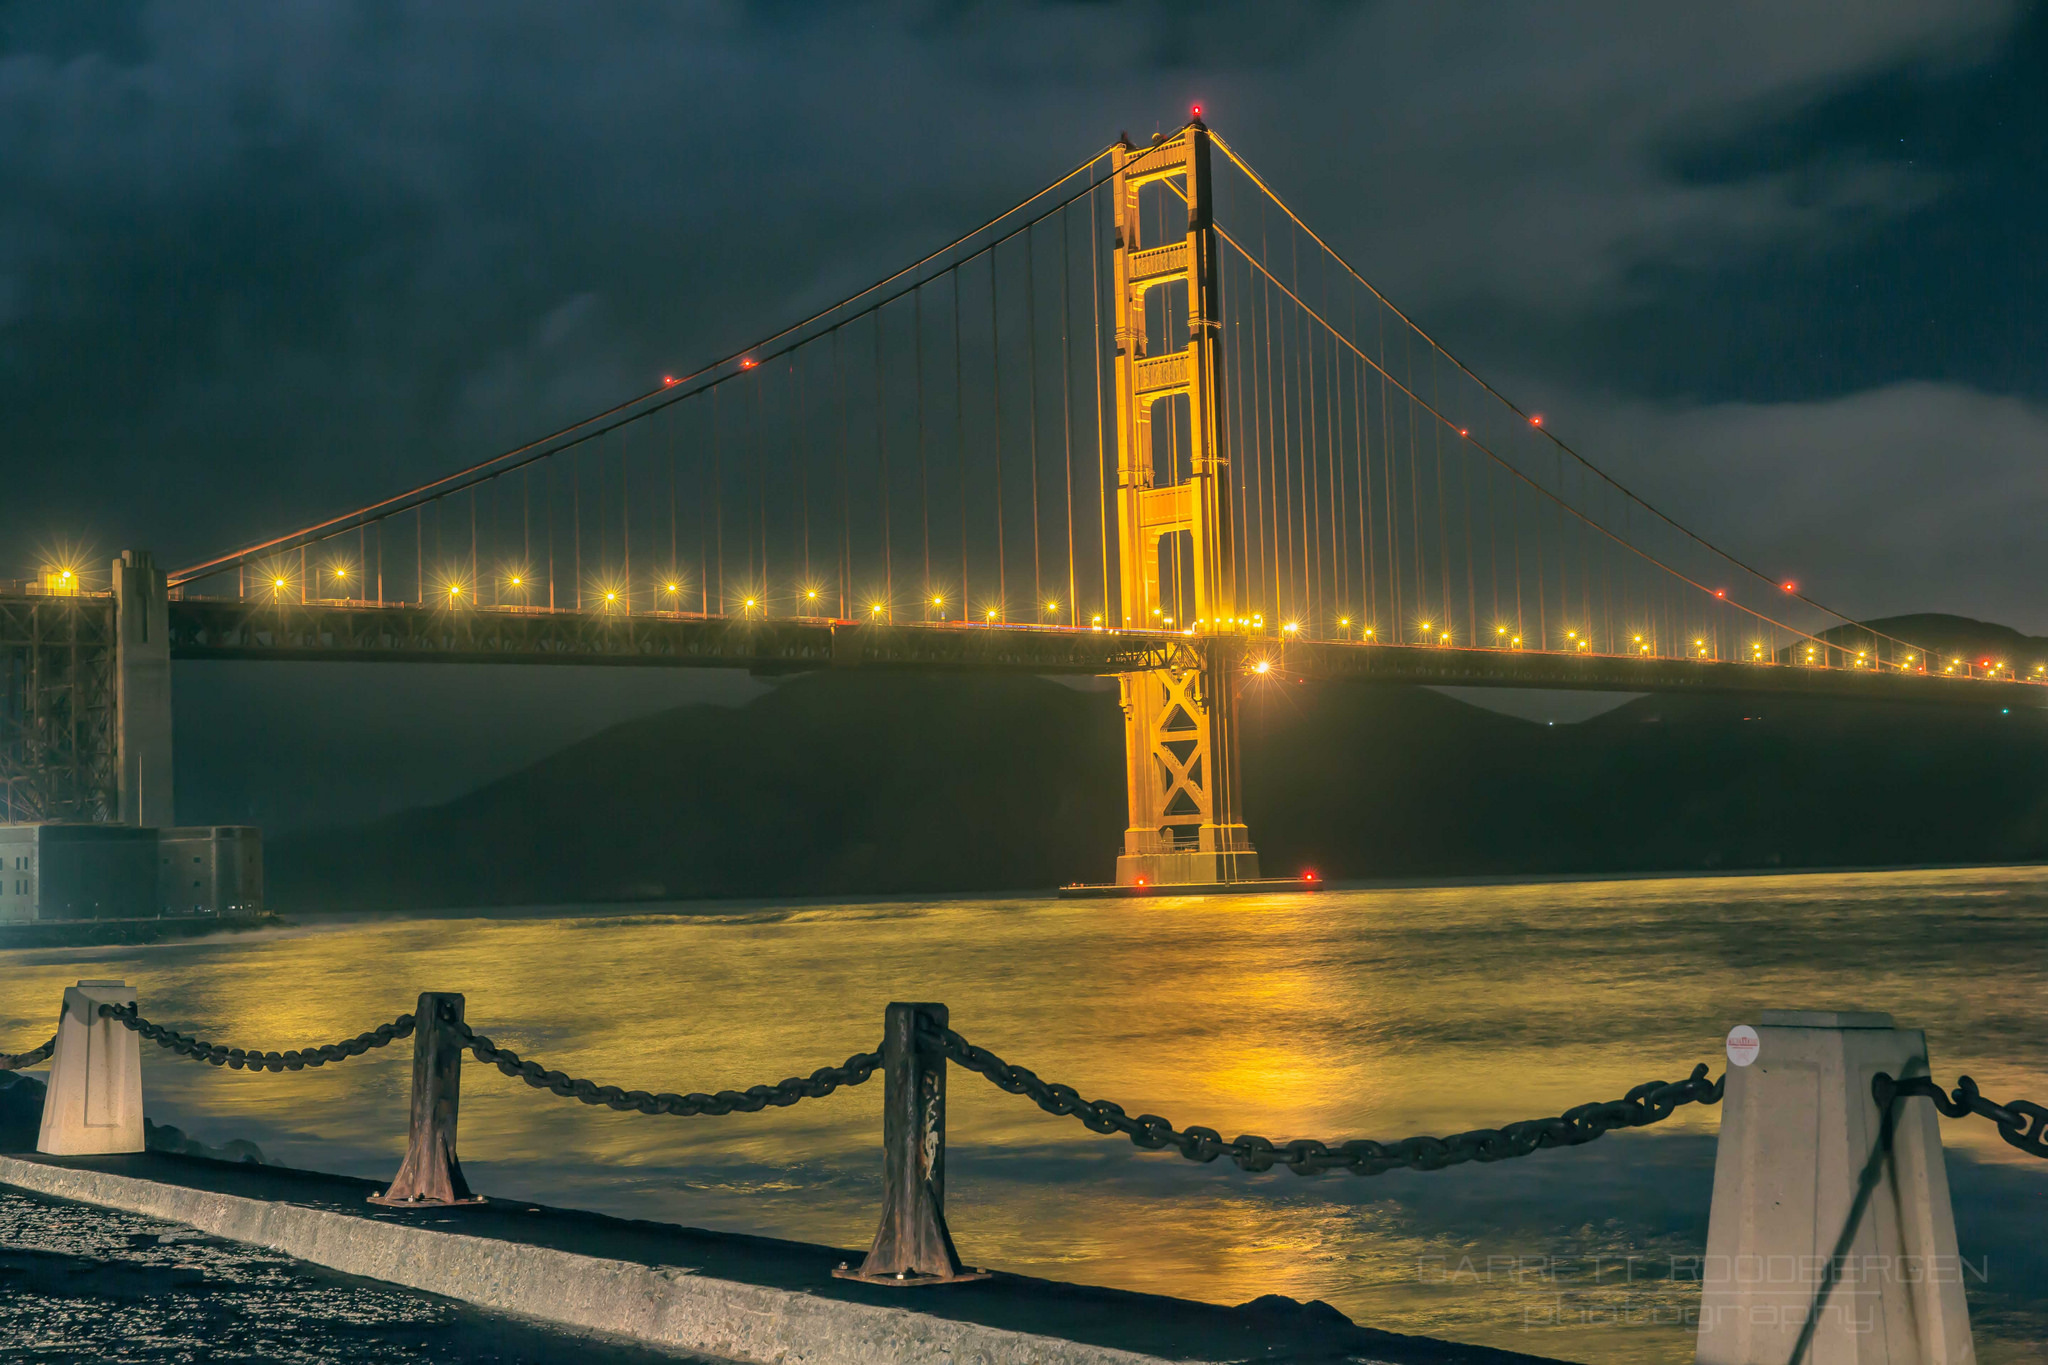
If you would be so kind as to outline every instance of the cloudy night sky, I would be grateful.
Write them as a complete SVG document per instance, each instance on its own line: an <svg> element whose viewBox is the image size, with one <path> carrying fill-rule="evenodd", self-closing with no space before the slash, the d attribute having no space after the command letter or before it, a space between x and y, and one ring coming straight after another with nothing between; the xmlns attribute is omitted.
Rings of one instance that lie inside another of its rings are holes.
<svg viewBox="0 0 2048 1365"><path fill-rule="evenodd" d="M1421 325L1598 462L1712 537L1857 616L1945 610L2048 633L2041 520L2048 511L2048 330L2043 308L2048 13L2004 2L1802 5L897 4L145 3L0 4L0 430L7 478L0 576L28 574L51 547L148 548L174 564L221 552L465 465L731 351L973 227L1116 137L1174 129L1192 104ZM457 706L447 680L379 678L380 694L435 721L381 728L456 788L575 731L689 696L745 695L743 678L494 680ZM345 723L361 685L287 666L218 666L179 684L180 745L233 715L279 755L327 757L328 804L384 800L356 770L376 756L288 718L311 710ZM214 772L190 818L300 818L314 809ZM508 747L484 740L497 726L568 709L581 717Z"/></svg>

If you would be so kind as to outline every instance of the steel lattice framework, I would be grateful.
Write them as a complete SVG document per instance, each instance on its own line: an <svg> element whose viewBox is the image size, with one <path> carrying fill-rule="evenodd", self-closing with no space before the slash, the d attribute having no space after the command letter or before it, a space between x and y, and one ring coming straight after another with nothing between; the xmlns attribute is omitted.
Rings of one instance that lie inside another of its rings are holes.
<svg viewBox="0 0 2048 1365"><path fill-rule="evenodd" d="M115 604L110 596L0 597L0 804L5 820L110 819L117 803L113 724L115 711L114 678Z"/></svg>

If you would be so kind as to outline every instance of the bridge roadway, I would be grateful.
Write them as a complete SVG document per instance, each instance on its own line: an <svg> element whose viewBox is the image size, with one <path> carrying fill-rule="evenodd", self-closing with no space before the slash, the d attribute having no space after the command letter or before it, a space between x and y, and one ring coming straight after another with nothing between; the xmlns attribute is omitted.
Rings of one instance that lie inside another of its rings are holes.
<svg viewBox="0 0 2048 1365"><path fill-rule="evenodd" d="M1199 661L1205 648L1242 650L1247 668L1263 661L1274 678L1404 684L1813 697L2048 708L2048 684L1911 672L1520 650L1253 639L1195 640L1176 634L957 622L872 624L816 618L754 620L661 613L621 615L525 608L427 608L412 604L274 603L188 597L168 604L172 659L541 664L744 668L762 675L847 667L1081 675L1119 673Z"/></svg>

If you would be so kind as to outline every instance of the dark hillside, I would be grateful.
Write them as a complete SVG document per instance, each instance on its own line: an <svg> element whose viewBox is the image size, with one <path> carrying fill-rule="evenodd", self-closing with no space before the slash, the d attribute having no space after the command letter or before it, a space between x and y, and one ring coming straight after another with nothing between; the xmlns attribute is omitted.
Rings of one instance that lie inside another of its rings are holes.
<svg viewBox="0 0 2048 1365"><path fill-rule="evenodd" d="M280 908L484 905L618 898L850 894L1038 887L1108 877L1122 828L1121 723L1113 692L1082 692L1038 679L841 673L801 676L743 708L689 707L612 729L456 801L363 826L278 838L271 854L273 896ZM2027 860L2048 857L2048 716L2033 710L1647 697L1583 724L1551 727L1502 716L1425 689L1273 684L1252 690L1243 723L1247 814L1269 873L1350 877Z"/></svg>

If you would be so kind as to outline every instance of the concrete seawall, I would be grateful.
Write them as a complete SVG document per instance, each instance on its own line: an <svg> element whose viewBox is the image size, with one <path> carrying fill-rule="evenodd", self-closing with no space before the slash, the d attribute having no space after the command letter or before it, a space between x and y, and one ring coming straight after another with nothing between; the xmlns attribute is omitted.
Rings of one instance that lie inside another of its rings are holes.
<svg viewBox="0 0 2048 1365"><path fill-rule="evenodd" d="M376 1185L348 1178L152 1153L82 1158L0 1156L0 1181L39 1193L161 1218L334 1269L573 1328L624 1337L683 1353L781 1365L1124 1365L1155 1361L1350 1361L1362 1365L1527 1365L1537 1357L1377 1332L1354 1324L1326 1305L1270 1298L1234 1308L1001 1275L976 1284L906 1291L833 1280L829 1270L850 1255L835 1249L613 1218L513 1201L460 1210L391 1212L362 1202Z"/></svg>

